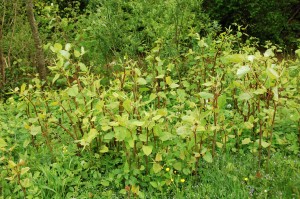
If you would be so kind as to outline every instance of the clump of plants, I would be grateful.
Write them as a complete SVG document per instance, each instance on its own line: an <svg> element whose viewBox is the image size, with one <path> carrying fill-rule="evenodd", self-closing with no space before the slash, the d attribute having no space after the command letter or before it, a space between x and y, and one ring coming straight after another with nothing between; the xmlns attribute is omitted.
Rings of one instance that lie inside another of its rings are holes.
<svg viewBox="0 0 300 199"><path fill-rule="evenodd" d="M64 45L57 42L48 48L57 57L50 68L53 75L51 82L46 86L38 79L13 90L19 98L10 100L2 109L18 107L17 123L11 126L2 127L0 144L2 160L1 178L6 180L1 184L4 197L11 191L22 197L90 197L97 197L100 192L109 198L118 195L145 198L149 190L156 192L158 197L166 194L184 196L183 191L188 181L193 183L199 181L209 186L212 182L208 181L208 167L218 161L234 185L259 196L260 192L250 191L258 185L254 181L266 177L270 171L274 171L274 166L270 160L277 150L292 154L299 154L299 143L292 138L299 137L299 82L299 59L292 61L278 61L274 54L280 49L270 44L265 52L258 51L256 45L241 43L242 32L229 29L216 38L202 37L196 32L192 31L186 36L191 42L192 46L179 54L167 56L163 53L168 47L164 39L157 40L151 50L147 51L145 58L146 65L140 66L138 61L125 56L114 62L117 68L108 83L103 83L103 76L93 74L90 67L83 63L83 57L86 52L85 48L68 43ZM250 161L249 170L243 171L247 176L235 177L229 173L236 169L233 158L250 154L254 161ZM299 194L299 188L291 184L290 196ZM299 162L295 162L290 170L299 171ZM289 124L288 131L280 128L281 124ZM268 196L275 196L276 190L268 190ZM11 148L14 139L18 148ZM12 117L2 114L2 118Z"/></svg>

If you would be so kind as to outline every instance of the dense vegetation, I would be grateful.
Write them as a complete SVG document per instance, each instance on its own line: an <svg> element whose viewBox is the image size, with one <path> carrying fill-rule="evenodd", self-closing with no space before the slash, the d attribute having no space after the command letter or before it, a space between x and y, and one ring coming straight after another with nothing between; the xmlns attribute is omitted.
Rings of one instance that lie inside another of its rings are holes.
<svg viewBox="0 0 300 199"><path fill-rule="evenodd" d="M289 48L295 49L299 43L300 31L300 4L298 0L279 0L275 1L263 0L230 0L226 1L218 0L204 0L203 6L211 18L218 20L223 27L227 27L233 23L237 23L244 26L248 26L247 31L250 35L258 38L262 41L270 41L278 43L287 47L286 50L290 51Z"/></svg>
<svg viewBox="0 0 300 199"><path fill-rule="evenodd" d="M61 1L3 1L0 5L1 22L0 41L1 96L0 111L0 198L298 198L300 194L300 135L299 82L300 50L293 51L291 57L281 55L284 48L269 41L263 43L251 35L260 36L240 25L222 26L223 22L211 21L212 13L217 12L206 2L195 0L123 1L119 0ZM258 5L249 18L260 17L260 11L265 10L265 4ZM247 22L248 18L238 15L236 22ZM282 6L284 12L294 1L289 1ZM235 4L227 4L227 10L236 10ZM274 41L281 42L282 34L278 33ZM263 26L250 20L249 26ZM278 1L267 1L273 5L279 7ZM202 8L209 9L209 17ZM278 30L272 26L267 26L273 30Z"/></svg>

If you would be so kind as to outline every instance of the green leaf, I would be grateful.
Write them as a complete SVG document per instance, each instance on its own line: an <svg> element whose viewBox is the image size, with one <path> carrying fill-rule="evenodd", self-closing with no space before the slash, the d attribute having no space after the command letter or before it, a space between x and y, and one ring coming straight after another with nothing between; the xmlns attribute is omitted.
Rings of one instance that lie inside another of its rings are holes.
<svg viewBox="0 0 300 199"><path fill-rule="evenodd" d="M164 78L164 74L162 74L155 77L157 79L163 79Z"/></svg>
<svg viewBox="0 0 300 199"><path fill-rule="evenodd" d="M132 112L131 100L130 99L126 99L123 103L123 105L124 109L128 112Z"/></svg>
<svg viewBox="0 0 300 199"><path fill-rule="evenodd" d="M126 133L127 129L124 127L116 126L115 128L114 126L115 136L116 140L119 141L124 141L124 140L126 137L127 131Z"/></svg>
<svg viewBox="0 0 300 199"><path fill-rule="evenodd" d="M74 56L77 58L81 56L80 52L76 50L74 50Z"/></svg>
<svg viewBox="0 0 300 199"><path fill-rule="evenodd" d="M157 153L155 159L155 161L160 162L158 161L162 161L162 154L161 153Z"/></svg>
<svg viewBox="0 0 300 199"><path fill-rule="evenodd" d="M242 144L244 145L248 144L252 142L250 138L246 138L242 140Z"/></svg>
<svg viewBox="0 0 300 199"><path fill-rule="evenodd" d="M210 93L205 92L201 92L199 93L200 97L201 97L205 99L210 99L214 97L214 95Z"/></svg>
<svg viewBox="0 0 300 199"><path fill-rule="evenodd" d="M172 89L179 87L179 85L175 83L172 83L170 86L171 90Z"/></svg>
<svg viewBox="0 0 300 199"><path fill-rule="evenodd" d="M157 173L161 171L162 170L162 166L160 164L156 163L153 164L153 169L154 173Z"/></svg>
<svg viewBox="0 0 300 199"><path fill-rule="evenodd" d="M223 144L219 142L216 142L216 144L218 148L222 148L223 146Z"/></svg>
<svg viewBox="0 0 300 199"><path fill-rule="evenodd" d="M109 186L110 182L107 180L102 179L101 181L101 185L105 186L105 187Z"/></svg>
<svg viewBox="0 0 300 199"><path fill-rule="evenodd" d="M237 71L237 75L239 79L240 78L244 76L246 74L251 70L249 66L244 66L240 67Z"/></svg>
<svg viewBox="0 0 300 199"><path fill-rule="evenodd" d="M164 142L164 141L171 140L174 136L174 135L168 132L163 132L159 135L159 139Z"/></svg>
<svg viewBox="0 0 300 199"><path fill-rule="evenodd" d="M110 139L114 138L115 134L114 136L114 132L110 132L104 135L104 137L105 140L112 140Z"/></svg>
<svg viewBox="0 0 300 199"><path fill-rule="evenodd" d="M250 122L244 122L244 125L246 129L252 129L253 128L253 124Z"/></svg>
<svg viewBox="0 0 300 199"><path fill-rule="evenodd" d="M70 50L72 46L70 43L67 43L65 46L65 50L67 51L71 51Z"/></svg>
<svg viewBox="0 0 300 199"><path fill-rule="evenodd" d="M152 120L153 121L155 121L161 118L163 116L161 115L157 115L153 117Z"/></svg>
<svg viewBox="0 0 300 199"><path fill-rule="evenodd" d="M90 129L89 133L84 136L85 137L87 137L85 139L87 143L91 143L97 136L99 134L97 130L93 128L91 129Z"/></svg>
<svg viewBox="0 0 300 199"><path fill-rule="evenodd" d="M226 104L226 95L222 94L224 95L219 96L218 99L218 107L221 108L225 108Z"/></svg>
<svg viewBox="0 0 300 199"><path fill-rule="evenodd" d="M151 181L150 184L155 188L157 188L158 187L157 182L153 181Z"/></svg>
<svg viewBox="0 0 300 199"><path fill-rule="evenodd" d="M105 153L109 151L108 147L105 145L103 145L100 150L100 153Z"/></svg>
<svg viewBox="0 0 300 199"><path fill-rule="evenodd" d="M26 148L31 143L31 140L30 139L27 139L23 142L23 148ZM0 148L1 148L1 140L0 140ZM1 138L0 138L1 139Z"/></svg>
<svg viewBox="0 0 300 199"><path fill-rule="evenodd" d="M76 97L78 94L78 87L76 86L72 86L74 87L69 88L67 94L68 92L68 95L72 97Z"/></svg>
<svg viewBox="0 0 300 199"><path fill-rule="evenodd" d="M278 73L276 73L278 72L273 69L274 68L268 67L266 72L267 72L268 77L272 79L278 79L279 77Z"/></svg>
<svg viewBox="0 0 300 199"><path fill-rule="evenodd" d="M295 52L295 53L300 59L300 49L297 49Z"/></svg>
<svg viewBox="0 0 300 199"><path fill-rule="evenodd" d="M206 152L203 157L203 158L206 162L211 163L213 162L212 156L210 152Z"/></svg>
<svg viewBox="0 0 300 199"><path fill-rule="evenodd" d="M266 93L267 90L264 88L260 88L262 89L258 89L253 92L254 94L258 95Z"/></svg>
<svg viewBox="0 0 300 199"><path fill-rule="evenodd" d="M141 85L146 85L147 83L147 81L143 78L138 78L137 81L138 84Z"/></svg>
<svg viewBox="0 0 300 199"><path fill-rule="evenodd" d="M248 100L252 98L251 94L249 93L242 93L239 95L239 99L242 100L248 101Z"/></svg>
<svg viewBox="0 0 300 199"><path fill-rule="evenodd" d="M153 146L143 146L142 149L145 155L148 156L152 153Z"/></svg>
<svg viewBox="0 0 300 199"><path fill-rule="evenodd" d="M211 81L209 82L204 83L201 85L208 87L210 87L215 84Z"/></svg>
<svg viewBox="0 0 300 199"><path fill-rule="evenodd" d="M139 140L143 142L146 142L147 140L147 135L145 134L140 134L139 136Z"/></svg>
<svg viewBox="0 0 300 199"><path fill-rule="evenodd" d="M54 83L60 76L60 74L56 74L52 81L52 84L54 84Z"/></svg>
<svg viewBox="0 0 300 199"><path fill-rule="evenodd" d="M42 131L41 130L41 126L36 126L32 125L30 129L31 129L30 134L34 136L41 133Z"/></svg>
<svg viewBox="0 0 300 199"><path fill-rule="evenodd" d="M80 62L78 64L80 68L81 71L83 72L87 72L88 70L88 69L85 64L84 64Z"/></svg>
<svg viewBox="0 0 300 199"><path fill-rule="evenodd" d="M52 51L57 53L61 50L62 50L63 47L62 46L60 43L55 43L53 47L53 50L51 47Z"/></svg>
<svg viewBox="0 0 300 199"><path fill-rule="evenodd" d="M20 90L20 94L24 94L22 93L24 92L26 88L26 84L24 83L23 83Z"/></svg>
<svg viewBox="0 0 300 199"><path fill-rule="evenodd" d="M28 172L30 169L29 167L25 167L21 169L21 173L20 174L22 175Z"/></svg>
<svg viewBox="0 0 300 199"><path fill-rule="evenodd" d="M245 55L241 54L231 54L233 55L228 55L225 59L229 62L236 63L240 63L244 61L245 59Z"/></svg>
<svg viewBox="0 0 300 199"><path fill-rule="evenodd" d="M176 130L177 134L184 137L188 135L187 127L185 126L180 126L182 127L178 127Z"/></svg>
<svg viewBox="0 0 300 199"><path fill-rule="evenodd" d="M274 53L272 49L267 49L264 54L264 57L274 57L275 54Z"/></svg>
<svg viewBox="0 0 300 199"><path fill-rule="evenodd" d="M70 53L69 52L64 50L61 50L59 51L62 56L66 59L69 59L70 57Z"/></svg>
<svg viewBox="0 0 300 199"><path fill-rule="evenodd" d="M270 144L262 140L261 144L263 148L266 148L270 146Z"/></svg>
<svg viewBox="0 0 300 199"><path fill-rule="evenodd" d="M131 122L132 125L137 126L143 126L145 122L136 120L135 120Z"/></svg>
<svg viewBox="0 0 300 199"><path fill-rule="evenodd" d="M173 164L174 169L175 169L179 171L181 171L182 167L182 166L181 162L175 162L177 163Z"/></svg>
<svg viewBox="0 0 300 199"><path fill-rule="evenodd" d="M7 146L7 144L4 139L0 138L0 148L3 148Z"/></svg>
<svg viewBox="0 0 300 199"><path fill-rule="evenodd" d="M274 95L273 94L273 99L276 101L278 101L279 97L278 91L278 87L274 87L273 86L272 91Z"/></svg>
<svg viewBox="0 0 300 199"><path fill-rule="evenodd" d="M27 188L31 186L31 183L29 178L26 178L22 180L21 179L20 183L23 187Z"/></svg>
<svg viewBox="0 0 300 199"><path fill-rule="evenodd" d="M172 83L172 80L170 76L167 76L165 79L165 80L168 86L169 84L169 87Z"/></svg>

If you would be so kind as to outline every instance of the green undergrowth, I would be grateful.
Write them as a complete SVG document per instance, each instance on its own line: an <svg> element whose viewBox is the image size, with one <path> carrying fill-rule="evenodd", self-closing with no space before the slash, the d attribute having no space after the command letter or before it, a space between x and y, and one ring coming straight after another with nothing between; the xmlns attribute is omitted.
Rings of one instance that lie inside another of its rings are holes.
<svg viewBox="0 0 300 199"><path fill-rule="evenodd" d="M216 37L202 37L192 31L186 37L190 38L191 47L180 55L169 55L163 50L167 44L162 37L154 43L154 48L148 51L142 65L137 61L126 56L118 59L115 63L110 78L92 73L91 67L85 64L83 57L88 51L84 48L68 43L64 45L57 43L44 48L57 57L49 67L52 77L46 84L35 77L30 84L23 84L11 92L12 97L0 104L0 192L3 198L162 198L287 198L299 198L299 118L299 59L279 61L274 54L281 50L275 45L267 44L267 50L261 53L251 41L241 43L242 32L232 32L230 29Z"/></svg>

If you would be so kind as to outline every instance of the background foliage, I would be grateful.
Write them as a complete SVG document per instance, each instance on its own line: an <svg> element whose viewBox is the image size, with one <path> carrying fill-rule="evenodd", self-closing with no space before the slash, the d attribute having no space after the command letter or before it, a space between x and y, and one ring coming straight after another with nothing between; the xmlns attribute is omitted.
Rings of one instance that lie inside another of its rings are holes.
<svg viewBox="0 0 300 199"><path fill-rule="evenodd" d="M300 6L299 1L295 0L282 1L274 0L249 0L243 0L239 1L235 0L224 1L220 0L204 0L203 5L205 12L207 12L212 19L218 20L223 27L227 27L233 23L236 23L247 27L247 33L258 38L263 42L269 40L276 43L280 43L282 45L286 45L294 49L299 44L299 40L300 24Z"/></svg>
<svg viewBox="0 0 300 199"><path fill-rule="evenodd" d="M270 21L274 19L283 24L287 16L278 17L281 10L275 1L243 4L232 1L223 8L223 1L214 1L220 5L210 9L220 9L225 16L236 10L233 21L244 25L231 25L231 19L220 21L232 26L222 27L207 16L202 7L209 9L210 3L197 0L139 1L105 0L75 1L35 1L35 15L43 45L48 71L47 80L38 80L34 66L37 60L30 30L24 11L24 1L8 1L1 8L3 39L3 51L0 55L4 58L7 81L1 79L0 130L0 198L253 198L296 198L300 196L300 175L299 149L300 137L299 82L300 50L293 51L297 56L288 59L278 56L282 51L281 47L270 42L262 43L252 36L267 30L283 41L279 26L265 26L257 19L271 4L277 14L266 18ZM246 16L238 10L251 4L254 10ZM293 4L289 1L283 4L287 8ZM261 26L256 33L251 28Z"/></svg>

